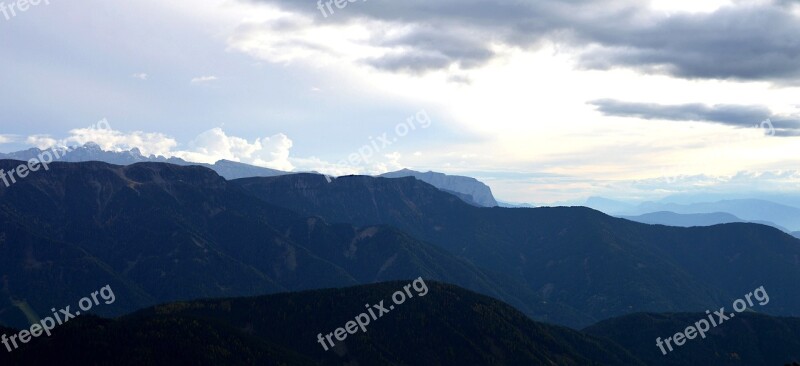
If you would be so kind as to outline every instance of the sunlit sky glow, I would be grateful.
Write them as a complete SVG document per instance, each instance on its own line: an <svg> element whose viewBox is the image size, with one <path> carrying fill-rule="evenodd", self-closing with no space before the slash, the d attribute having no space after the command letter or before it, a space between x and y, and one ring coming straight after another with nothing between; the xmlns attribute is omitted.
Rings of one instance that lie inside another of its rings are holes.
<svg viewBox="0 0 800 366"><path fill-rule="evenodd" d="M581 200L591 196L644 200L685 192L797 191L800 182L798 145L800 132L800 6L792 1L621 0L571 1L369 1L351 3L325 18L312 0L84 1L79 4L54 0L6 20L0 12L0 69L0 152L65 143L97 142L106 149L140 148L144 152L209 163L222 158L285 170L372 174L403 168L474 176L490 184L499 200L544 203ZM384 149L368 163L354 166L337 164L383 133L395 138L394 127L423 109L431 118L431 127L416 129ZM115 131L87 135L86 127L105 117ZM773 122L774 131L763 128L766 117Z"/></svg>

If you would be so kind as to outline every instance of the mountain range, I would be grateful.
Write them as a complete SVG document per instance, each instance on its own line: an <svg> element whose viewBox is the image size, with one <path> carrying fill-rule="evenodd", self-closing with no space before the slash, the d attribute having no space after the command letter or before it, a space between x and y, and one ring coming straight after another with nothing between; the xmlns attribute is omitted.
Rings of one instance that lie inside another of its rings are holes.
<svg viewBox="0 0 800 366"><path fill-rule="evenodd" d="M213 164L189 162L180 158L159 156L154 155L144 156L138 148L125 151L105 151L98 144L90 142L80 146L74 146L64 149L63 157L58 160L66 162L81 162L98 161L116 165L128 165L144 162L151 162L166 163L183 166L196 165L206 167L228 180L252 177L268 177L291 174L293 173L227 160L220 160ZM428 183L442 190L457 196L466 202L480 207L493 207L498 205L489 187L483 183L471 177L455 176L432 172L423 173L405 169L399 171L386 173L381 176L396 178L412 176ZM45 151L37 148L32 148L27 150L9 153L0 153L0 159L27 161L36 158Z"/></svg>
<svg viewBox="0 0 800 366"><path fill-rule="evenodd" d="M681 227L708 226L731 223L747 223L747 222L765 225L777 228L789 234L796 236L796 233L774 223L765 221L749 221L743 220L731 214L722 212L712 213L681 214L665 211L654 212L636 216L620 216L618 217L633 221L655 225L661 225Z"/></svg>
<svg viewBox="0 0 800 366"><path fill-rule="evenodd" d="M739 292L763 282L780 288L788 294L793 293L793 279L800 279L800 248L798 240L776 229L758 224L738 223L708 227L684 228L646 225L611 217L597 211L581 207L538 208L534 209L478 208L451 199L422 182L406 179L384 180L367 177L343 177L328 185L313 184L313 177L300 174L289 176L241 179L234 182L252 195L270 203L307 215L316 215L332 222L347 222L357 225L390 225L424 241L432 243L492 273L499 273L524 290L533 291L542 303L563 305L573 310L571 314L549 312L544 318L541 314L528 313L532 318L577 327L588 325L596 321L637 311L655 312L704 310L739 296ZM771 315L798 315L796 305L787 302L780 305L771 302Z"/></svg>
<svg viewBox="0 0 800 366"><path fill-rule="evenodd" d="M272 302L253 312L238 311L198 317L172 314L167 309L215 308L225 310L224 300L205 300L367 285L420 277L454 285L501 301L521 311L519 316L481 303L477 297L458 291L445 304L457 303L481 314L506 314L499 318L476 318L475 323L459 320L433 327L432 336L445 337L458 328L451 324L461 322L467 330L505 323L503 331L521 338L511 341L492 336L492 342L470 354L462 354L466 344L476 345L483 335L470 336L449 347L467 363L496 358L499 364L539 363L576 364L633 364L648 359L634 343L621 349L567 329L548 326L541 333L513 328L542 327L541 322L581 329L602 321L638 313L690 313L714 309L761 285L774 295L770 304L758 310L773 316L800 316L800 294L795 289L800 276L800 240L761 224L741 223L686 228L641 224L583 207L531 208L478 207L413 177L398 178L345 176L330 181L318 174L299 174L227 180L205 167L146 162L123 166L97 162L51 164L49 172L32 174L9 187L0 186L0 277L4 280L0 300L0 326L23 328L47 313L52 307L70 304L106 283L114 289L118 300L111 306L97 308L96 315L122 318L112 321L92 317L64 328L69 336L35 344L39 352L20 352L21 357L46 360L47 347L82 349L70 340L90 337L112 349L123 347L121 334L139 333L141 349L159 350L151 344L168 338L167 346L189 349L224 341L221 352L233 352L249 359L278 359L290 364L341 362L313 354L309 345L286 344L255 332L252 315L282 309ZM416 346L404 337L394 341L356 343L359 357L381 364L418 361L406 352ZM316 303L344 290L326 290L303 311L324 311ZM191 300L136 315L127 315L152 305ZM548 344L537 352L521 352L517 344ZM11 170L21 161L0 160L0 169ZM769 332L756 335L777 344ZM197 334L183 341L174 339L180 334ZM240 301L259 307L260 300L245 299ZM295 327L302 323L284 323L276 329ZM610 353L592 351L592 342ZM197 353L210 361L216 354ZM345 310L362 309L362 302ZM603 338L615 339L611 330Z"/></svg>
<svg viewBox="0 0 800 366"><path fill-rule="evenodd" d="M0 278L4 278L0 308L0 324L20 326L46 312L55 303L67 303L105 280L122 295L114 307L99 310L99 314L115 316L158 303L209 297L242 296L379 282L420 276L460 285L525 307L525 303L511 294L514 288L464 260L388 226L357 227L347 224L330 224L321 218L302 215L264 202L248 194L207 168L154 163L118 166L97 162L82 163L53 163L46 174L33 174L9 187L0 186ZM2 160L0 169L10 170L21 162ZM322 175L305 175L321 185L328 184ZM457 198L433 188L434 192L460 202Z"/></svg>
<svg viewBox="0 0 800 366"><path fill-rule="evenodd" d="M729 199L710 202L702 201L702 197L692 197L698 201L687 203L680 203L664 201L634 204L597 197L592 197L586 201L585 205L608 214L643 222L681 226L704 226L708 224L734 222L753 222L773 226L790 233L800 229L800 207L761 199ZM787 202L793 202L790 198Z"/></svg>

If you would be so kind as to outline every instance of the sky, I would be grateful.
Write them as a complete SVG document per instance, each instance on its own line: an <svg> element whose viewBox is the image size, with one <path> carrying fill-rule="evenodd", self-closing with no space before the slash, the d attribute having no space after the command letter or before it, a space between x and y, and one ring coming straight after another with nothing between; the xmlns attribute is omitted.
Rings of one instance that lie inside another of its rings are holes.
<svg viewBox="0 0 800 366"><path fill-rule="evenodd" d="M86 1L43 0L23 10L8 0L0 1L0 152L94 141L107 150L141 149L142 153L178 157L202 163L226 159L290 171L317 171L329 174L376 174L405 168L473 176L489 184L500 201L539 203L578 202L593 195L626 200L650 200L684 192L794 192L800 190L800 2L793 0L560 0L474 0L338 1L262 0ZM103 119L111 129L96 128Z"/></svg>

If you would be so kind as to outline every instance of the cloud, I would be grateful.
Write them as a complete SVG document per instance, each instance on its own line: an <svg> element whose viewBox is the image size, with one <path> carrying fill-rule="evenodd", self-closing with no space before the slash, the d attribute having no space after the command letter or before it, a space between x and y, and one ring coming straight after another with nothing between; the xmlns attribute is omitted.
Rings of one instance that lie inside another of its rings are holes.
<svg viewBox="0 0 800 366"><path fill-rule="evenodd" d="M6 135L0 134L0 144L10 143L16 141L16 137L12 135Z"/></svg>
<svg viewBox="0 0 800 366"><path fill-rule="evenodd" d="M800 171L794 170L783 170L779 171L740 171L730 175L722 175L694 174L677 171L670 173L665 170L661 177L632 181L623 183L628 187L615 187L621 190L640 190L644 192L659 192L663 194L694 193L705 191L716 193L752 193L753 187L757 187L764 192L779 192L786 191L788 187L796 186L800 181Z"/></svg>
<svg viewBox="0 0 800 366"><path fill-rule="evenodd" d="M595 69L608 69L614 67L628 67L647 72L661 73L686 78L754 80L767 80L795 85L800 77L800 18L779 2L774 3L764 2L754 4L743 1L707 14L681 14L636 24L629 21L619 26L596 26L594 34L582 34L581 38L601 44L600 48L582 54L580 61L583 67Z"/></svg>
<svg viewBox="0 0 800 366"><path fill-rule="evenodd" d="M60 145L58 141L48 135L31 135L26 138L26 143L34 146L42 150L50 148L54 146Z"/></svg>
<svg viewBox="0 0 800 366"><path fill-rule="evenodd" d="M268 137L256 139L252 143L243 138L228 135L219 127L201 133L183 149L178 149L179 144L176 140L160 133L149 133L137 131L127 133L113 129L106 123L85 128L69 130L69 137L58 139L48 135L32 135L27 137L27 143L41 149L56 147L82 145L91 142L95 143L107 151L127 151L137 147L144 156L154 155L169 157L178 157L191 162L206 163L212 164L223 159L287 171L295 170L289 158L293 142L285 135L281 133Z"/></svg>
<svg viewBox="0 0 800 366"><path fill-rule="evenodd" d="M411 0L386 3L369 2L354 4L326 18L319 15L313 6L293 0L261 0L291 14L281 26L245 27L236 37L233 47L278 62L288 54L316 58L321 53L334 58L354 58L363 64L387 71L417 73L475 69L500 56L495 50L497 45L513 48L535 49L547 42L561 43L577 55L578 66L590 69L631 68L641 72L665 74L684 78L762 80L795 85L800 78L800 19L788 0L736 1L710 12L700 13L678 12L670 14L647 7L647 2L628 0L553 0L500 2L488 0ZM343 31L359 24L369 24L347 40L349 47L331 47L331 41L316 31L327 29L345 36Z"/></svg>
<svg viewBox="0 0 800 366"><path fill-rule="evenodd" d="M136 79L143 80L148 80L149 75L145 73L138 73L131 75L131 77Z"/></svg>
<svg viewBox="0 0 800 366"><path fill-rule="evenodd" d="M83 145L89 142L93 142L99 145L103 150L110 151L126 151L137 147L144 156L157 155L170 156L171 150L177 146L177 141L160 133L149 133L138 131L126 133L108 128L87 127L89 128L74 129L69 131L70 135L66 138L58 141L49 148L56 145L63 146ZM46 139L42 139L41 142L51 142Z"/></svg>
<svg viewBox="0 0 800 366"><path fill-rule="evenodd" d="M382 155L383 159L378 159L378 157L373 157L369 163L351 164L344 159L334 163L314 157L306 158L292 158L291 161L297 166L300 171L313 171L334 176L357 175L378 175L389 172L398 170L407 167L400 162L402 155L398 152L387 153Z"/></svg>
<svg viewBox="0 0 800 366"><path fill-rule="evenodd" d="M268 137L257 139L252 143L242 138L228 135L220 128L215 128L202 133L190 142L187 150L173 152L172 155L194 162L213 163L223 159L287 171L295 170L289 159L290 151L294 143L285 134L278 134Z"/></svg>
<svg viewBox="0 0 800 366"><path fill-rule="evenodd" d="M487 47L489 37L476 35L468 29L457 27L423 26L415 26L395 34L390 33L376 39L375 45L388 51L380 57L364 60L368 64L377 68L392 71L406 71L414 73L418 73L453 67L460 69L469 69L484 65L495 56L495 52Z"/></svg>
<svg viewBox="0 0 800 366"><path fill-rule="evenodd" d="M191 78L191 83L196 84L200 83L204 83L218 80L219 79L215 76L199 76L201 77L196 77L192 79Z"/></svg>
<svg viewBox="0 0 800 366"><path fill-rule="evenodd" d="M105 118L92 126L70 130L67 137L58 139L48 135L31 135L26 138L26 143L41 149L48 149L54 147L81 146L91 142L98 144L104 151L126 151L137 147L145 156L156 155L171 156L171 150L177 146L177 141L160 133L148 133L137 131L127 133L113 129Z"/></svg>
<svg viewBox="0 0 800 366"><path fill-rule="evenodd" d="M774 115L766 106L750 105L715 105L711 106L697 103L693 104L669 105L650 103L641 103L627 102L610 99L604 99L588 102L593 105L602 113L607 116L639 118L649 120L690 121L697 121L710 122L737 127L759 127L771 130L766 133L781 136L795 136L800 135L800 117L794 116L784 116Z"/></svg>

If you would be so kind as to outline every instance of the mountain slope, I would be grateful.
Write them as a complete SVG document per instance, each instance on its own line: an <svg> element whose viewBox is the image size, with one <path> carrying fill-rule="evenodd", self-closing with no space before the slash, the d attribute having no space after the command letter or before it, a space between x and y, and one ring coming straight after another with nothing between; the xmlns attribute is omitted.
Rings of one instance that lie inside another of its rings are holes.
<svg viewBox="0 0 800 366"><path fill-rule="evenodd" d="M531 314L555 313L570 314L554 305L542 305L534 293L515 281L490 273L433 245L418 240L394 228L385 226L366 226L358 228L348 224L332 224L265 203L252 197L206 168L152 163L117 166L96 162L84 163L53 163L47 172L39 171L7 188L0 184L0 276L4 281L0 293L0 323L23 326L58 304L71 304L100 287L110 285L119 295L119 301L112 306L97 309L99 315L115 316L161 302L211 297L242 296L309 289L346 286L412 278L420 276L452 283L504 300ZM0 160L0 169L10 170L21 162ZM314 176L319 184L327 184L323 176Z"/></svg>
<svg viewBox="0 0 800 366"><path fill-rule="evenodd" d="M317 334L331 332L364 311L364 304L379 304L409 282L396 282L334 290L324 290L249 298L209 300L163 305L112 321L90 318L74 321L56 329L52 339L38 339L11 354L0 353L0 360L5 365L50 365L68 360L72 364L155 365L239 365L243 364L292 365L591 365L642 365L614 343L564 328L534 322L506 304L456 287L428 281L425 294L414 288L415 295L369 324L365 330L351 335L327 352L319 344Z"/></svg>
<svg viewBox="0 0 800 366"><path fill-rule="evenodd" d="M556 303L578 311L584 320L556 318L554 313L534 319L581 327L589 324L584 319L600 320L633 312L702 311L740 296L741 291L763 285L782 296L782 301L775 300L763 311L777 315L800 316L800 296L793 284L800 280L800 246L798 240L769 227L752 224L735 224L695 228L678 228L646 225L611 217L590 209L565 207L527 209L481 208L473 207L423 182L408 178L390 179L363 177L341 177L329 184L317 184L311 176L301 174L281 177L244 179L233 182L252 194L272 204L289 208L307 215L318 215L332 222L349 222L359 226L382 224L394 226L414 236L437 245L489 272L499 273L523 283L548 303Z"/></svg>

